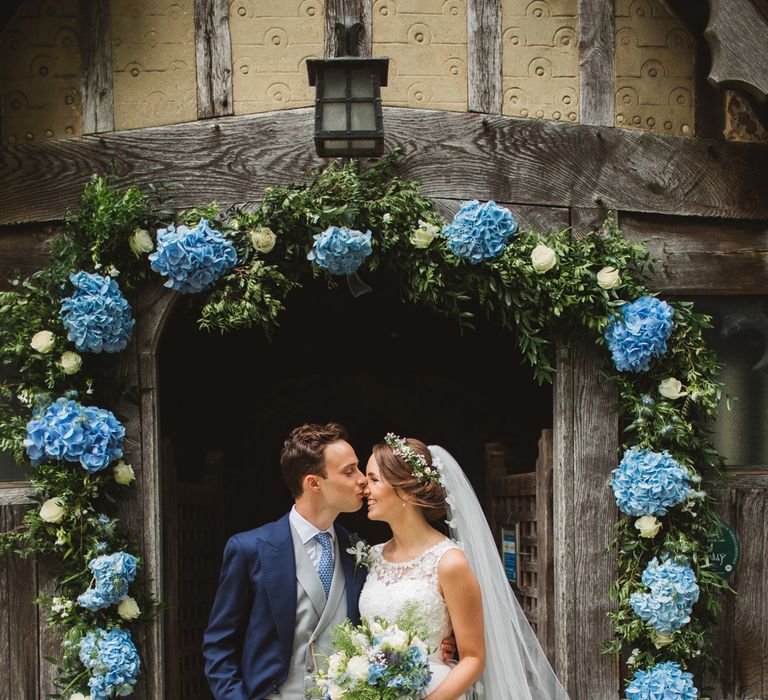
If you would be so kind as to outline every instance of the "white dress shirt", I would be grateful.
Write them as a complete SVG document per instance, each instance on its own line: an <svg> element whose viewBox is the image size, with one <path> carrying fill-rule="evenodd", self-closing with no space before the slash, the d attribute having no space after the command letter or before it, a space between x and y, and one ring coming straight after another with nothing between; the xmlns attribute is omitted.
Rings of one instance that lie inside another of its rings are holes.
<svg viewBox="0 0 768 700"><path fill-rule="evenodd" d="M332 558L335 551L335 533L332 525L328 530L322 531L299 514L294 504L289 514L289 521L303 543L309 557L316 569L318 568L322 552L322 546L314 537L320 532L326 532L331 536L332 551Z"/></svg>

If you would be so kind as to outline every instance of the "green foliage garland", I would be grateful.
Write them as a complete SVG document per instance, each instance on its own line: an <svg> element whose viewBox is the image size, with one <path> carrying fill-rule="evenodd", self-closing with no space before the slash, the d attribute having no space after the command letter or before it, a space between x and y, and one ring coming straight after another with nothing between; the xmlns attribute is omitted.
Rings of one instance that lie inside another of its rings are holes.
<svg viewBox="0 0 768 700"><path fill-rule="evenodd" d="M363 278L380 270L398 279L402 299L425 306L471 330L476 312L512 331L538 382L551 381L554 371L553 349L556 338L579 336L603 345L603 331L620 306L649 292L642 279L649 257L643 246L626 241L611 217L600 230L578 239L567 230L517 233L501 257L473 266L452 254L441 236L416 238L415 233L444 223L416 182L389 175L400 154L396 151L361 173L355 164L331 164L316 174L311 183L269 188L256 209L223 212L214 204L174 215L161 209L157 193L112 189L106 179L95 176L85 189L79 212L66 214L64 233L53 241L49 264L26 280L13 280L14 290L0 293L0 352L8 375L0 387L0 449L11 452L21 464L25 458L22 442L33 405L74 391L81 401L108 407L122 388L109 384L115 359L88 355L79 373L64 374L59 353L71 349L58 316L60 298L69 273L84 270L116 275L129 296L150 273L146 259L131 251L130 240L136 229L152 230L159 222L195 225L203 215L237 247L238 264L201 298L200 327L221 332L256 326L272 332L292 290L317 278L331 286L339 280L309 264L306 257L314 236L332 225L373 231L373 251L359 272ZM605 646L608 653L633 648L630 663L637 668L647 668L662 660L686 661L707 654L704 634L719 610L717 593L728 586L711 570L709 538L718 530L709 497L698 497L678 506L662 519L662 532L653 538L640 537L633 518L621 517L613 544L619 552L617 577L612 587L614 639ZM0 536L0 551L57 558L57 601L45 600L51 622L65 639L60 682L66 693L87 692L85 672L77 657L76 644L84 632L96 626L125 625L113 609L92 613L60 601L73 601L91 579L85 565L105 542L111 551L132 549L114 517L99 520L97 513L114 511L113 504L127 488L115 483L111 469L91 475L76 465L52 462L36 468L32 482L39 501L58 497L67 511L61 523L44 522L36 508L28 512L21 527ZM627 444L669 451L695 478L700 471L719 470L722 463L700 426L713 416L720 398L716 360L701 339L710 319L694 312L690 304L675 302L674 328L666 354L652 363L648 373L634 374L606 370L606 377L617 385ZM629 607L630 594L644 589L639 577L649 560L664 553L685 555L693 568L702 592L689 624L664 641ZM659 395L658 384L669 376L679 379L687 390L683 398L669 399ZM54 350L43 354L30 348L30 337L44 328L55 334ZM532 264L531 253L543 244L557 256L552 268L538 272ZM610 289L598 285L597 273L607 266L620 272L621 283ZM155 604L145 593L137 593L144 620ZM275 242L259 249L259 234Z"/></svg>

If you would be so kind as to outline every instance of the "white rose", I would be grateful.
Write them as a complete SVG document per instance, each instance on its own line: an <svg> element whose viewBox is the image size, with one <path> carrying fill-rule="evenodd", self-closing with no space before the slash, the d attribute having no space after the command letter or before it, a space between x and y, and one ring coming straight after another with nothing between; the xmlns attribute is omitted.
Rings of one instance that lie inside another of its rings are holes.
<svg viewBox="0 0 768 700"><path fill-rule="evenodd" d="M76 374L81 369L82 363L82 357L77 353L73 351L66 351L62 353L58 364L60 368L65 374L70 375Z"/></svg>
<svg viewBox="0 0 768 700"><path fill-rule="evenodd" d="M44 329L34 334L30 342L30 346L36 351L42 354L46 354L52 350L55 344L55 339L53 333Z"/></svg>
<svg viewBox="0 0 768 700"><path fill-rule="evenodd" d="M135 473L130 464L125 464L122 460L114 466L113 471L115 481L120 485L126 486L131 484L135 479Z"/></svg>
<svg viewBox="0 0 768 700"><path fill-rule="evenodd" d="M136 229L129 240L129 245L132 252L138 257L142 254L145 254L153 251L154 247L154 243L148 231L141 229Z"/></svg>
<svg viewBox="0 0 768 700"><path fill-rule="evenodd" d="M332 684L329 689L329 695L332 700L336 700L339 698L343 698L346 694L346 690L339 686Z"/></svg>
<svg viewBox="0 0 768 700"><path fill-rule="evenodd" d="M344 652L336 652L329 657L329 662L328 675L332 677L337 676L341 671L346 661L346 656Z"/></svg>
<svg viewBox="0 0 768 700"><path fill-rule="evenodd" d="M654 538L662 526L661 522L654 516L650 515L646 515L639 518L635 521L635 526L639 531L640 536L646 538Z"/></svg>
<svg viewBox="0 0 768 700"><path fill-rule="evenodd" d="M369 629L373 636L378 636L382 634L384 630L383 626L379 623L375 621L369 622Z"/></svg>
<svg viewBox="0 0 768 700"><path fill-rule="evenodd" d="M406 649L408 644L408 635L403 631L395 627L392 631L388 631L388 633L382 641L382 645L387 646L393 650L397 651Z"/></svg>
<svg viewBox="0 0 768 700"><path fill-rule="evenodd" d="M658 387L659 393L666 398L675 400L686 395L686 393L683 389L681 382L675 378L668 378L661 381Z"/></svg>
<svg viewBox="0 0 768 700"><path fill-rule="evenodd" d="M357 655L350 658L347 667L347 671L354 680L359 681L363 681L368 678L369 666L367 658L361 655Z"/></svg>
<svg viewBox="0 0 768 700"><path fill-rule="evenodd" d="M141 613L140 609L134 598L127 596L120 601L117 607L118 616L125 620L132 620L138 618Z"/></svg>
<svg viewBox="0 0 768 700"><path fill-rule="evenodd" d="M52 498L45 501L40 508L40 517L45 521L51 523L59 523L63 518L66 511L63 504L59 498Z"/></svg>
<svg viewBox="0 0 768 700"><path fill-rule="evenodd" d="M419 227L413 231L410 237L410 241L412 245L417 248L427 248L434 239L440 232L440 227L425 221L419 219Z"/></svg>
<svg viewBox="0 0 768 700"><path fill-rule="evenodd" d="M261 253L268 253L274 248L276 241L276 235L267 227L259 227L249 231L252 244L255 250Z"/></svg>
<svg viewBox="0 0 768 700"><path fill-rule="evenodd" d="M538 244L533 250L531 254L531 260L535 271L540 274L544 273L553 268L557 262L557 256L554 250L543 244Z"/></svg>
<svg viewBox="0 0 768 700"><path fill-rule="evenodd" d="M84 695L78 692L79 693L75 693L70 696L69 700L92 700L92 696L90 694L88 695Z"/></svg>
<svg viewBox="0 0 768 700"><path fill-rule="evenodd" d="M599 286L604 289L611 289L621 284L621 278L619 272L615 267L607 266L601 269L597 274L597 281Z"/></svg>

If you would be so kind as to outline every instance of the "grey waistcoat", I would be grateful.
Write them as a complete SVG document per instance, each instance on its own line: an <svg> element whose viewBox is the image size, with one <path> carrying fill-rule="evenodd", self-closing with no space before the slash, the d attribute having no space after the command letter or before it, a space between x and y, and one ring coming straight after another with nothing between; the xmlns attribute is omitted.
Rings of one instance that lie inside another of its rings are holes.
<svg viewBox="0 0 768 700"><path fill-rule="evenodd" d="M330 633L335 626L343 622L347 615L345 578L341 564L337 532L334 538L334 574L327 602L318 574L295 530L291 527L296 566L297 588L296 623L290 669L286 680L277 693L267 697L294 700L300 700L305 697L305 690L313 684L308 678L317 667L324 667L324 660L319 654L331 655L332 649Z"/></svg>

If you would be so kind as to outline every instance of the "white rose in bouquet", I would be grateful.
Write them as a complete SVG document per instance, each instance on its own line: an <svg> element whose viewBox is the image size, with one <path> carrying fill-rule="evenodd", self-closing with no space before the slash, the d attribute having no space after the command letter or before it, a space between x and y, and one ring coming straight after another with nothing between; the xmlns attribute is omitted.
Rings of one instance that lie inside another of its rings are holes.
<svg viewBox="0 0 768 700"><path fill-rule="evenodd" d="M141 229L136 229L129 240L129 247L136 257L139 257L140 255L152 252L154 248L154 243L148 231Z"/></svg>
<svg viewBox="0 0 768 700"><path fill-rule="evenodd" d="M543 244L538 244L533 250L531 254L532 265L535 271L540 274L547 272L555 266L557 262L557 256L554 250Z"/></svg>
<svg viewBox="0 0 768 700"><path fill-rule="evenodd" d="M343 698L348 692L342 687L335 685L331 685L329 689L329 695L332 700L336 700L339 698Z"/></svg>
<svg viewBox="0 0 768 700"><path fill-rule="evenodd" d="M328 674L331 676L337 676L342 670L346 661L346 656L344 652L336 652L329 657L329 663Z"/></svg>
<svg viewBox="0 0 768 700"><path fill-rule="evenodd" d="M353 679L357 681L363 681L367 680L369 672L369 663L366 657L361 655L357 655L350 658L347 667L347 671L351 677Z"/></svg>
<svg viewBox="0 0 768 700"><path fill-rule="evenodd" d="M249 231L252 244L255 250L261 253L269 253L275 246L277 238L270 228L266 227L259 227Z"/></svg>
<svg viewBox="0 0 768 700"><path fill-rule="evenodd" d="M419 219L419 227L412 232L410 238L410 242L414 247L422 249L427 248L434 239L440 232L440 227L425 221Z"/></svg>
<svg viewBox="0 0 768 700"><path fill-rule="evenodd" d="M120 485L126 486L131 484L135 479L135 473L131 465L127 464L121 460L118 464L114 466L113 471L115 481Z"/></svg>
<svg viewBox="0 0 768 700"><path fill-rule="evenodd" d="M635 526L639 531L640 537L647 538L654 538L661 528L662 524L655 516L650 515L646 515L639 518L635 521Z"/></svg>
<svg viewBox="0 0 768 700"><path fill-rule="evenodd" d="M381 641L381 645L397 651L405 650L408 646L408 634L396 627L388 629L385 636Z"/></svg>
<svg viewBox="0 0 768 700"><path fill-rule="evenodd" d="M140 609L134 598L127 596L120 601L117 608L118 615L125 620L132 620L138 618L140 615Z"/></svg>

